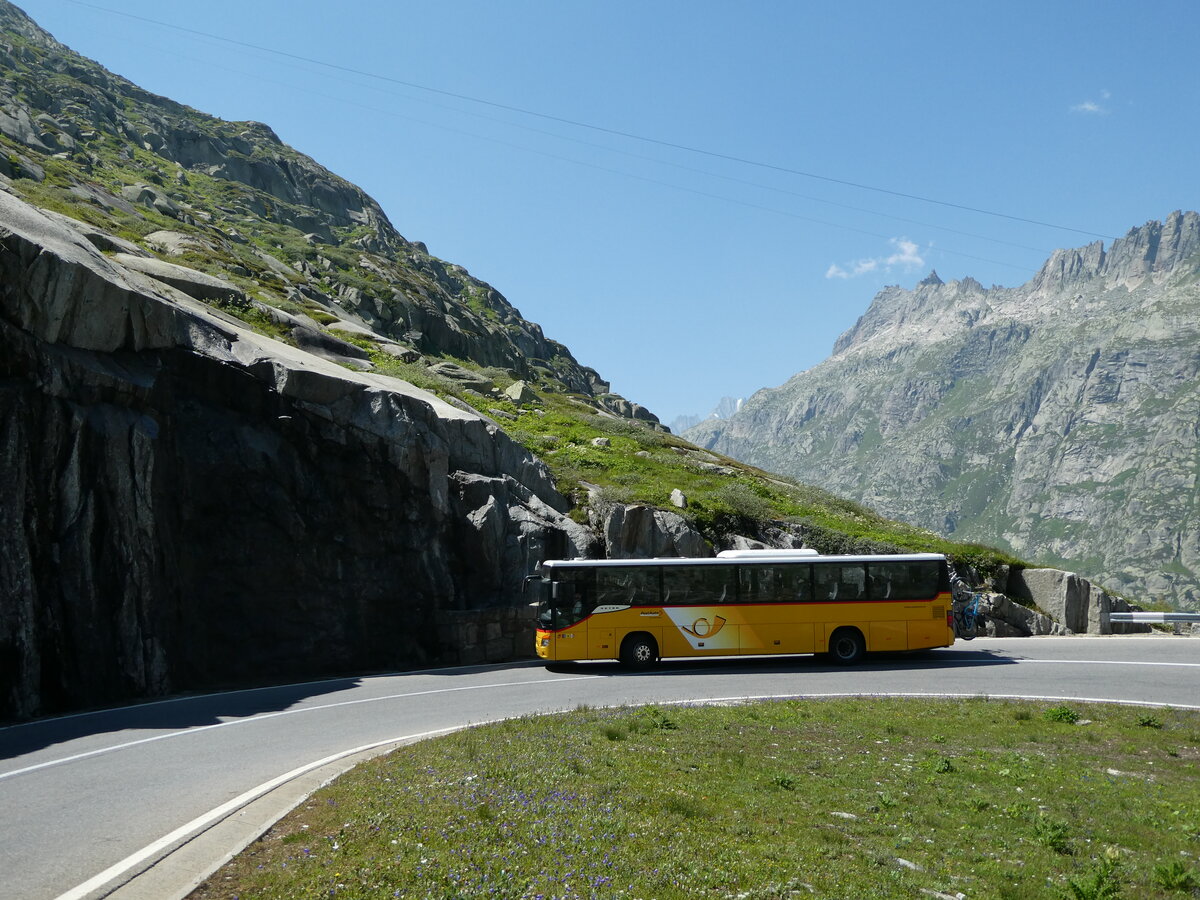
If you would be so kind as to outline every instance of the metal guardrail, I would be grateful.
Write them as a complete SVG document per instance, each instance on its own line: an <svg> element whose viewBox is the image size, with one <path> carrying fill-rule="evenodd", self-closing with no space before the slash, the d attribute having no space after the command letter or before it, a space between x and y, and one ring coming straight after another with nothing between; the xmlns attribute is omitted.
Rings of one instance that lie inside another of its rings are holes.
<svg viewBox="0 0 1200 900"><path fill-rule="evenodd" d="M1147 624L1169 624L1200 623L1200 613L1162 612L1114 612L1109 614L1109 622L1117 622Z"/></svg>

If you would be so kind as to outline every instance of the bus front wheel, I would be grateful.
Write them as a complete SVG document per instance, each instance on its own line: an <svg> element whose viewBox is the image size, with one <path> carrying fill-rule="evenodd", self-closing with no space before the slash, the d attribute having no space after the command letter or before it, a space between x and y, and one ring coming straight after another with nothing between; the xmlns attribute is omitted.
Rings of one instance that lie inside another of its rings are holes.
<svg viewBox="0 0 1200 900"><path fill-rule="evenodd" d="M622 644L620 652L620 661L627 667L634 669L646 669L658 660L658 648L654 638L646 634L632 634L625 638Z"/></svg>
<svg viewBox="0 0 1200 900"><path fill-rule="evenodd" d="M829 654L836 663L843 665L851 665L861 662L866 652L865 642L861 632L853 628L842 628L835 631L831 637L829 647Z"/></svg>

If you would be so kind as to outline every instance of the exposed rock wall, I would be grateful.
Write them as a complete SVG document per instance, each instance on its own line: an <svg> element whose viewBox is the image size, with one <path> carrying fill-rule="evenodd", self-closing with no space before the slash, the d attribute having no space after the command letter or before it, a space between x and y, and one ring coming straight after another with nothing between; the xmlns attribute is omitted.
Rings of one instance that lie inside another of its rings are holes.
<svg viewBox="0 0 1200 900"><path fill-rule="evenodd" d="M544 466L487 422L394 379L353 371L253 334L185 295L103 256L69 227L0 192L0 453L4 475L0 512L0 718L104 703L171 690L458 661L461 644L446 628L521 602L521 579L544 557L594 553L594 536L570 520ZM502 641L478 652L511 654Z"/></svg>

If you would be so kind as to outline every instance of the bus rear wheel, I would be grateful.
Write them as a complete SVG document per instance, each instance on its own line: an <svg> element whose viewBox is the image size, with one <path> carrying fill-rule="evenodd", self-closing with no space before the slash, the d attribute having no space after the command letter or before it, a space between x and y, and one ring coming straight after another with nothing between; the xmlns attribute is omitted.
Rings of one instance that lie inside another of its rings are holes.
<svg viewBox="0 0 1200 900"><path fill-rule="evenodd" d="M843 665L850 665L860 663L866 654L865 642L861 632L854 628L841 628L836 630L830 638L829 653L832 659L837 663Z"/></svg>
<svg viewBox="0 0 1200 900"><path fill-rule="evenodd" d="M634 669L644 669L654 664L658 658L658 647L654 638L646 634L632 634L625 638L621 646L620 655L620 660L626 667Z"/></svg>

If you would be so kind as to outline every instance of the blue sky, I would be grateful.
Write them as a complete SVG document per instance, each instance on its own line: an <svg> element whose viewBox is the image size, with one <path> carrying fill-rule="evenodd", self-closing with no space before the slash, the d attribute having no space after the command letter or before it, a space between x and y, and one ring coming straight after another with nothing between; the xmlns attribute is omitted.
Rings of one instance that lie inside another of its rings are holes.
<svg viewBox="0 0 1200 900"><path fill-rule="evenodd" d="M266 121L284 140L375 196L401 233L485 280L626 395L664 418L708 411L722 395L746 396L821 361L885 284L911 287L928 272L1010 286L1027 281L1052 249L1123 235L1130 228L1200 204L1196 157L1200 86L1195 65L1200 5L1187 0L1164 2L784 2L461 0L318 3L307 0L19 0L18 5L65 44L148 89L226 119Z"/></svg>

